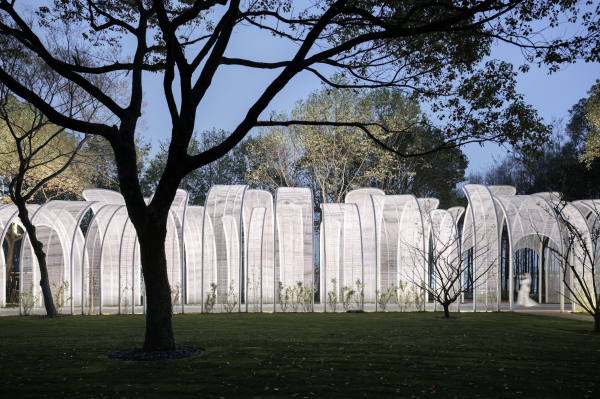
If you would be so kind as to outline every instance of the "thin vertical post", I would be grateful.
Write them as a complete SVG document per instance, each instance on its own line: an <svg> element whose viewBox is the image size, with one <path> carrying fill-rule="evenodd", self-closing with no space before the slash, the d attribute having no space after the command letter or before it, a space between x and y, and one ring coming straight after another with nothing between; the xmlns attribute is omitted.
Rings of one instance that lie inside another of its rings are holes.
<svg viewBox="0 0 600 399"><path fill-rule="evenodd" d="M378 288L379 288L378 271L380 266L379 263L379 247L378 243L377 224L377 216L375 208L375 200L373 196L374 195L370 195L371 199L371 203L373 208L374 218L374 227L375 249L375 286L376 290L375 305L375 312L379 311L378 310L378 300L381 293Z"/></svg>
<svg viewBox="0 0 600 399"><path fill-rule="evenodd" d="M263 310L263 252L264 238L264 234L266 219L267 211L266 213L267 208L265 208L265 211L263 216L263 220L261 233L260 256L260 311L262 314Z"/></svg>
<svg viewBox="0 0 600 399"><path fill-rule="evenodd" d="M22 240L20 257L19 266L19 293L22 294L23 292L23 287L24 273L23 271L24 267L23 260L24 256L25 244L27 237L27 233L25 230ZM21 317L22 313L22 299L23 295L19 295L19 314Z"/></svg>
<svg viewBox="0 0 600 399"><path fill-rule="evenodd" d="M135 314L135 285L136 287L135 281L136 259L136 250L138 246L137 232L136 234L133 247L132 266L132 290L131 288L132 294L132 315Z"/></svg>
<svg viewBox="0 0 600 399"><path fill-rule="evenodd" d="M274 222L273 229L274 234L273 241L273 281L274 292L273 303L273 312L276 313L277 286L276 266L277 252L277 246L280 245L277 239L277 203L278 189L276 189L275 194L273 212L273 218ZM277 245L274 244L277 242Z"/></svg>
<svg viewBox="0 0 600 399"><path fill-rule="evenodd" d="M509 309L512 313L514 310L514 273L513 260L512 243L512 239L511 241L509 237L509 294Z"/></svg>
<svg viewBox="0 0 600 399"><path fill-rule="evenodd" d="M247 186L245 185L243 189L240 209L239 220L239 258L238 267L239 271L238 292L239 299L238 302L238 313L241 313L241 300L243 284L243 270L244 264L243 260L244 253L243 248L244 250L243 233L243 208L245 193ZM246 295L245 299L246 305L246 311L248 299ZM247 278L247 274L245 277Z"/></svg>
<svg viewBox="0 0 600 399"><path fill-rule="evenodd" d="M311 245L312 249L311 256L311 285L313 288L313 292L311 296L311 311L314 312L314 291L315 281L314 277L315 267L315 253L314 230L314 205L313 192L309 188L310 196L310 202L311 216L310 220L311 232Z"/></svg>
<svg viewBox="0 0 600 399"><path fill-rule="evenodd" d="M321 204L321 210L322 224L321 222L322 229L321 234L323 234L323 248L320 248L320 251L323 251L321 255L323 256L323 269L321 272L323 273L324 289L325 290L324 295L324 313L328 312L326 311L327 300L327 292L326 288L327 282L327 276L326 272L327 268L326 263L326 241L325 210L323 204ZM335 285L334 288L335 290Z"/></svg>
<svg viewBox="0 0 600 399"><path fill-rule="evenodd" d="M210 197L210 193L213 187L211 186L206 196L206 202L203 211L202 239L201 240L201 272L201 313L204 313L204 286L205 282L204 275L204 263L205 243L206 237L205 233L206 225L206 210L208 206L208 200ZM143 304L145 305L146 300Z"/></svg>
<svg viewBox="0 0 600 399"><path fill-rule="evenodd" d="M186 191L182 220L181 221L181 243L180 245L181 259L180 263L181 267L181 311L183 315L185 312L185 305L187 292L186 287L186 280L187 274L186 272L187 264L185 256L185 227L187 206L189 197L189 193Z"/></svg>
<svg viewBox="0 0 600 399"><path fill-rule="evenodd" d="M359 224L360 239L361 251L361 284L362 284L361 288L362 308L361 310L364 312L364 289L365 285L364 272L364 252L362 232L363 232L362 227L362 223L360 215L360 212L357 204L354 204L357 213Z"/></svg>

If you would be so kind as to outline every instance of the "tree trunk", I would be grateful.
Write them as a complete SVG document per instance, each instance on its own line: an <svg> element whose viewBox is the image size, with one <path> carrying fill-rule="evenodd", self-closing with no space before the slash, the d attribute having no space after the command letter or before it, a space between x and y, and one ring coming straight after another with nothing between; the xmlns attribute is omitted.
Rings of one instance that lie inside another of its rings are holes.
<svg viewBox="0 0 600 399"><path fill-rule="evenodd" d="M5 236L5 240L7 241L6 264L6 273L7 279L9 279L14 269L14 253L16 242L21 238L15 234L10 225L7 232Z"/></svg>
<svg viewBox="0 0 600 399"><path fill-rule="evenodd" d="M594 331L597 333L600 333L600 313L596 312L594 315L594 321L595 327Z"/></svg>
<svg viewBox="0 0 600 399"><path fill-rule="evenodd" d="M9 298L9 302L13 302L13 300L16 296L14 292L16 288L16 280L13 276L14 266L14 254L16 243L22 239L23 235L15 231L11 227L13 226L8 226L8 230L5 236L7 242L6 263L6 288Z"/></svg>
<svg viewBox="0 0 600 399"><path fill-rule="evenodd" d="M450 318L449 308L450 304L448 303L443 303L444 314L444 318Z"/></svg>
<svg viewBox="0 0 600 399"><path fill-rule="evenodd" d="M166 228L166 216L164 221L157 222L157 226L146 228L144 234L138 234L140 246L140 253L146 291L147 310L145 339L143 349L147 351L167 351L176 349L172 326L172 315L171 292L168 277L165 248Z"/></svg>
<svg viewBox="0 0 600 399"><path fill-rule="evenodd" d="M136 230L140 247L140 255L146 295L146 324L144 345L142 349L146 351L170 351L176 349L172 325L171 290L168 277L165 246L169 210L174 198L183 173L173 168L175 155L169 154L163 175L156 189L150 204L146 204L141 191L137 168L137 157L134 141L135 119L121 124L119 141L111 142L117 163L119 183L130 219Z"/></svg>
<svg viewBox="0 0 600 399"><path fill-rule="evenodd" d="M19 217L25 228L37 259L40 271L40 287L41 287L47 316L52 317L57 317L58 313L53 300L48 274L46 259L46 255L43 249L43 245L37 238L35 226L31 222L28 215L28 212L24 203L20 204L16 204L19 211Z"/></svg>

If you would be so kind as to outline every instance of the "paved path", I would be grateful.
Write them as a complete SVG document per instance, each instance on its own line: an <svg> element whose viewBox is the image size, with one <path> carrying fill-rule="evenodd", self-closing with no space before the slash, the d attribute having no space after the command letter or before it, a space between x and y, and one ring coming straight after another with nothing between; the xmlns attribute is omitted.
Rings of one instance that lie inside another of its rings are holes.
<svg viewBox="0 0 600 399"><path fill-rule="evenodd" d="M592 316L588 316L575 314L568 312L564 312L562 313L558 310L537 310L534 309L530 310L515 310L515 313L519 313L528 314L548 316L564 318L575 320L578 320L592 322L595 320Z"/></svg>

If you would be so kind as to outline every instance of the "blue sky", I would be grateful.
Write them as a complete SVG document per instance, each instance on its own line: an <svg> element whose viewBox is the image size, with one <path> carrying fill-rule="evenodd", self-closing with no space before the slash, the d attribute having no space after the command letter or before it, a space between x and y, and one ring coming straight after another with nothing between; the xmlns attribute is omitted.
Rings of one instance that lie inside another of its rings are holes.
<svg viewBox="0 0 600 399"><path fill-rule="evenodd" d="M217 73L205 100L198 109L197 132L214 128L231 130L237 126L251 105L276 75L277 71L250 70L235 66L222 66ZM570 108L580 99L587 96L587 91L600 76L599 65L580 62L566 66L563 70L549 75L546 69L533 66L528 73L519 75L517 89L548 123L555 117L562 117L567 115ZM272 39L268 33L250 31L234 33L230 47L225 55L264 61L276 61L288 59L297 48L293 45ZM148 127L146 137L152 141L154 151L158 148L158 140L164 140L170 136L171 123L162 89L162 74L147 73L145 77L145 100L147 104L144 117ZM303 73L294 78L289 85L282 90L271 103L263 116L267 118L270 110L283 111L291 111L295 102L321 86L320 81L310 73ZM495 144L490 144L483 147L476 144L465 146L464 150L470 162L468 171L482 171L492 165L494 157L499 157L506 152ZM512 62L516 66L523 63L523 57L519 49L505 45L498 45L493 48L491 58Z"/></svg>

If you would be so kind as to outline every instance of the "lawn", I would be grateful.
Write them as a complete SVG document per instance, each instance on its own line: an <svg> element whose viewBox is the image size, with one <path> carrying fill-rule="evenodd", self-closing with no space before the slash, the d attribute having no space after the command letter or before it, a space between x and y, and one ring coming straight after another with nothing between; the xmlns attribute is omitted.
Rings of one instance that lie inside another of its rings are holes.
<svg viewBox="0 0 600 399"><path fill-rule="evenodd" d="M198 397L202 398L297 397L395 397L400 398L430 396L469 398L511 397L536 398L600 397L600 334L590 333L593 323L549 317L509 313L461 313L457 319L440 319L438 313L278 314L190 314L173 316L177 344L206 348L202 355L182 360L151 362L118 362L107 357L110 353L142 345L145 316L72 316L56 319L37 319L29 317L0 317L0 398L56 397L107 398L161 398Z"/></svg>

